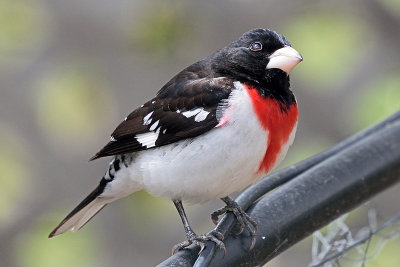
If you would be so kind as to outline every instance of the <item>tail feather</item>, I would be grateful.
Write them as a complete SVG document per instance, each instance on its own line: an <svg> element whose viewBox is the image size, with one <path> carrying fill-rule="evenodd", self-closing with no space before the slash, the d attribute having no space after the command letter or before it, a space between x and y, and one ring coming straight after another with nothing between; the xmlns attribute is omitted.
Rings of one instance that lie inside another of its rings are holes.
<svg viewBox="0 0 400 267"><path fill-rule="evenodd" d="M99 212L108 204L106 203L93 203L93 205L91 205L85 213L85 214L81 216L81 217L71 229L72 232L75 232L82 228L87 222L88 222Z"/></svg>
<svg viewBox="0 0 400 267"><path fill-rule="evenodd" d="M106 199L98 196L104 191L104 186L99 185L96 189L87 196L75 209L71 211L57 227L49 234L49 238L63 233L69 230L75 232L82 228L87 222L109 203L111 199Z"/></svg>

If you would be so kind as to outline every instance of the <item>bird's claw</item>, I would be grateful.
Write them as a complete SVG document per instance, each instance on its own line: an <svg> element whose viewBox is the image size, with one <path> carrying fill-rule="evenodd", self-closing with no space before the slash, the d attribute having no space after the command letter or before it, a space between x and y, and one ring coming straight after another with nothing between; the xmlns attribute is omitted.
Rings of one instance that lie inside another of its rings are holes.
<svg viewBox="0 0 400 267"><path fill-rule="evenodd" d="M200 246L200 249L199 254L203 251L205 247L205 243L208 241L211 241L215 243L217 247L221 249L224 253L223 257L225 257L226 253L226 249L224 243L223 244L224 236L219 232L214 230L204 235L200 235L200 236L193 233L192 235L188 236L188 240L187 240L175 245L172 249L172 254L175 254L176 252L185 248L192 244Z"/></svg>
<svg viewBox="0 0 400 267"><path fill-rule="evenodd" d="M219 216L223 215L224 214L228 211L228 206L224 206L224 207L219 209L215 211L211 214L211 218L214 224L217 225L219 221Z"/></svg>
<svg viewBox="0 0 400 267"><path fill-rule="evenodd" d="M238 221L239 227L240 227L236 234L239 235L243 232L244 229L248 230L250 234L252 239L251 244L249 250L253 250L255 243L255 235L257 231L257 224L236 202L232 201L233 202L226 203L228 204L224 207L216 211L211 214L211 218L215 225L216 223L217 225L219 217L229 211L230 211L234 214Z"/></svg>

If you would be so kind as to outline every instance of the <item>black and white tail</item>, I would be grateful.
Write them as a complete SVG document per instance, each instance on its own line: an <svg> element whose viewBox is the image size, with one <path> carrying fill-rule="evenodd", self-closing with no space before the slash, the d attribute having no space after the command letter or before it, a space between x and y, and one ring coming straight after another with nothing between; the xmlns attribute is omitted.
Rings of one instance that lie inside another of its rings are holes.
<svg viewBox="0 0 400 267"><path fill-rule="evenodd" d="M142 185L140 183L136 183L129 177L129 172L119 170L124 170L129 167L129 165L132 161L131 157L128 158L123 155L116 156L110 163L106 173L100 181L99 185L74 209L68 214L65 218L49 235L50 238L63 233L69 230L76 232L81 228L94 216L109 203L138 191L142 189Z"/></svg>
<svg viewBox="0 0 400 267"><path fill-rule="evenodd" d="M73 233L77 231L81 228L94 216L111 201L109 198L103 198L100 196L104 190L104 184L100 183L100 185L87 196L77 207L72 210L54 230L50 233L49 238L63 233L70 229Z"/></svg>

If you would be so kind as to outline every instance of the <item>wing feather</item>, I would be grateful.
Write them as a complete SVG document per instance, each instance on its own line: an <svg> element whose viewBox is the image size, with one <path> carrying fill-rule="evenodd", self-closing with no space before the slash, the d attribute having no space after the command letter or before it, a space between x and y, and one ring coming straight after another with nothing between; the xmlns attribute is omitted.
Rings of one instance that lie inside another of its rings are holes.
<svg viewBox="0 0 400 267"><path fill-rule="evenodd" d="M152 99L131 113L114 131L111 136L111 141L90 159L93 160L102 157L135 152L165 145L189 138L193 138L210 130L218 124L218 120L216 114L219 104L228 98L233 86L233 80L221 77L215 78L203 78L191 79L195 76L192 72L188 72L185 77L185 71L175 77L160 90L156 97Z"/></svg>

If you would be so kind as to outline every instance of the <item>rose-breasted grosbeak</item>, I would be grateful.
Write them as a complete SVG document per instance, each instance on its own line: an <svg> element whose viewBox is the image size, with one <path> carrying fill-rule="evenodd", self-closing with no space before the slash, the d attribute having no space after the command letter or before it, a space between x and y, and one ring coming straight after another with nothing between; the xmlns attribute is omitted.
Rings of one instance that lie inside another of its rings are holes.
<svg viewBox="0 0 400 267"><path fill-rule="evenodd" d="M248 32L226 47L184 69L163 86L156 96L132 112L112 133L110 142L91 159L109 156L113 156L108 169L95 190L91 193L50 233L49 238L69 230L76 232L104 207L109 203L143 189L154 195L169 198L173 201L182 219L188 240L177 245L174 249L180 249L192 243L203 245L206 240L212 240L223 249L222 237L216 231L204 236L197 236L190 227L181 202L197 203L220 198L228 205L213 213L212 218L215 223L219 216L227 211L233 211L241 225L241 231L245 228L254 234L256 230L256 224L228 195L244 188L260 179L283 159L294 139L298 117L297 103L290 87L288 73L303 59L284 37L269 29L255 29Z"/></svg>

